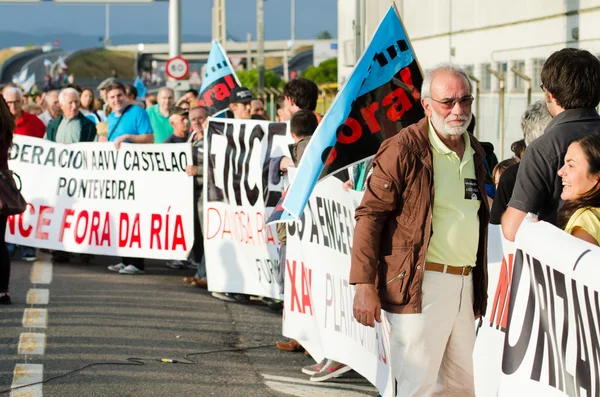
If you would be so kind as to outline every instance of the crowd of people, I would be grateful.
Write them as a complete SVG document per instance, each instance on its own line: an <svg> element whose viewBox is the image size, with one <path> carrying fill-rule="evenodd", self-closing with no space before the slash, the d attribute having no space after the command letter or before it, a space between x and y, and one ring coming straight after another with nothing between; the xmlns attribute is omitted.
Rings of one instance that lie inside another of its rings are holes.
<svg viewBox="0 0 600 397"><path fill-rule="evenodd" d="M350 281L356 288L354 315L359 324L374 326L384 308L391 330L391 363L400 396L428 396L443 391L448 395L474 396L472 353L475 339L473 321L486 314L487 296L486 239L489 224L501 224L504 236L511 242L527 213L598 247L600 240L600 117L595 109L600 102L600 61L586 50L564 49L549 56L540 74L545 99L528 106L520 120L524 139L512 144L513 158L498 162L489 143L479 142L472 133L475 121L471 110L473 101L471 81L462 69L445 64L426 73L421 90L421 103L427 116L384 142L375 157L337 175L347 188L365 192L361 204L357 207ZM65 144L81 142L113 142L117 149L125 142L140 144L189 142L193 147L193 163L184 171L194 179L194 225L195 241L189 261L167 261L167 266L176 269L195 268L195 274L182 280L187 284L206 289L207 281L202 232L203 138L210 110L198 104L198 92L191 89L178 99L172 89L163 86L156 95L139 102L136 88L109 77L94 90L72 84L58 91L50 90L37 97L25 96L17 87L3 87L0 102L0 169L8 169L7 156L14 133ZM310 80L299 78L288 82L277 102L276 121L289 121L293 143L290 154L271 161L268 180L277 185L290 167L298 164L322 117L315 112L319 88ZM263 102L242 86L232 90L227 117L238 119L267 119ZM3 242L7 216L0 215L0 303L9 304L10 257L15 253ZM323 381L351 370L346 364L326 359L301 370L315 381ZM145 272L144 258L123 258L108 270L133 276ZM279 241L279 264L286 263L286 228L280 224L277 229ZM215 292L212 296L230 302L247 302L251 296ZM303 351L301 344L293 339L276 344L283 351ZM33 247L19 247L23 260L36 259ZM265 298L267 305L280 313L284 302ZM54 261L69 261L69 253L53 252ZM279 266L279 282L283 294L285 266Z"/></svg>

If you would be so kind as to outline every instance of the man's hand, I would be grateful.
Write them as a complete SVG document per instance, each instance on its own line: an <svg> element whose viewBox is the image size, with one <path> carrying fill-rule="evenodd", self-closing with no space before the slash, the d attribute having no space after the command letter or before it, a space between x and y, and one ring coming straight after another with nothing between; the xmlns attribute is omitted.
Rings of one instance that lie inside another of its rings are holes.
<svg viewBox="0 0 600 397"><path fill-rule="evenodd" d="M107 136L99 135L98 138L98 142L108 142L108 140Z"/></svg>
<svg viewBox="0 0 600 397"><path fill-rule="evenodd" d="M283 172L287 172L288 167L293 167L294 165L294 163L292 159L288 157L283 157L280 162L280 170Z"/></svg>
<svg viewBox="0 0 600 397"><path fill-rule="evenodd" d="M187 165L185 171L188 176L196 176L197 174L197 167L193 165Z"/></svg>
<svg viewBox="0 0 600 397"><path fill-rule="evenodd" d="M374 321L381 322L381 305L375 286L371 284L356 284L356 293L354 298L353 313L355 318L360 324L372 327L376 326Z"/></svg>
<svg viewBox="0 0 600 397"><path fill-rule="evenodd" d="M127 135L123 135L115 139L114 144L116 149L119 149L122 143L128 140L129 139L129 135L125 134Z"/></svg>
<svg viewBox="0 0 600 397"><path fill-rule="evenodd" d="M354 189L354 182L351 180L347 180L342 186L345 191L348 192L353 189Z"/></svg>

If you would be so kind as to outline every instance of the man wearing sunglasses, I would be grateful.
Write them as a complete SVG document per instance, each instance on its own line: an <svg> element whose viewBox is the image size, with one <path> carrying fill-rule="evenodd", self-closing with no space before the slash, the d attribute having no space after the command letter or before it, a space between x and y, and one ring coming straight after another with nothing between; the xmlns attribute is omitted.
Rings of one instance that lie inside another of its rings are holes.
<svg viewBox="0 0 600 397"><path fill-rule="evenodd" d="M358 322L372 327L381 320L381 309L385 310L391 329L390 349L392 370L397 381L397 396L430 396L437 393L449 396L474 396L473 360L472 355L475 339L475 320L485 314L487 295L486 239L489 209L485 194L485 178L484 151L478 141L466 130L472 118L471 106L473 101L470 82L464 70L451 65L443 65L427 73L423 82L421 102L427 116L383 143L374 159L373 172L369 180L361 205L357 209L350 278L356 289L353 311Z"/></svg>

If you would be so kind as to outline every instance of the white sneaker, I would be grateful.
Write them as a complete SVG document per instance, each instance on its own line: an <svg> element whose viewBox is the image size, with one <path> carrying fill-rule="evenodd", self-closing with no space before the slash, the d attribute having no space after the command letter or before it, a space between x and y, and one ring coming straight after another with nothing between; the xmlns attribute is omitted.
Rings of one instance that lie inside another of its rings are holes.
<svg viewBox="0 0 600 397"><path fill-rule="evenodd" d="M235 299L228 294L227 293L213 292L212 291L212 296L223 301L228 302L236 302L236 299Z"/></svg>
<svg viewBox="0 0 600 397"><path fill-rule="evenodd" d="M144 271L139 269L136 267L132 265L128 265L119 271L119 274L128 274L132 275L136 274L140 274L144 273Z"/></svg>
<svg viewBox="0 0 600 397"><path fill-rule="evenodd" d="M125 268L126 266L126 265L122 263L119 263L115 265L108 266L108 270L115 272L119 272Z"/></svg>
<svg viewBox="0 0 600 397"><path fill-rule="evenodd" d="M184 269L185 267L185 263L182 261L178 260L174 260L172 261L167 261L166 266L173 269Z"/></svg>

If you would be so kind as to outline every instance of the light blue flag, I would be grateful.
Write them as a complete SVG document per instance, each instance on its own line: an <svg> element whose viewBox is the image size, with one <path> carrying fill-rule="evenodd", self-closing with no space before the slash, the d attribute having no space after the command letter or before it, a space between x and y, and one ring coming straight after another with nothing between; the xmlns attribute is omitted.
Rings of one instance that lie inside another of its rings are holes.
<svg viewBox="0 0 600 397"><path fill-rule="evenodd" d="M134 82L134 86L136 89L138 94L136 99L139 100L145 100L147 94L147 90L145 84L144 84L139 76L137 76Z"/></svg>
<svg viewBox="0 0 600 397"><path fill-rule="evenodd" d="M237 87L241 86L233 68L226 54L219 41L215 40L212 44L205 70L199 94L198 106L206 106L209 110L209 115L214 115L227 109L229 104L229 98L232 90Z"/></svg>
<svg viewBox="0 0 600 397"><path fill-rule="evenodd" d="M416 122L423 117L423 110L420 103L420 88L422 81L422 73L395 7L391 6L378 27L370 43L355 66L352 74L338 95L312 137L298 166L297 176L291 185L280 208L290 213L281 215L281 220L289 218L289 214L296 219L300 217L318 180L375 155L382 141L397 133L402 127Z"/></svg>

